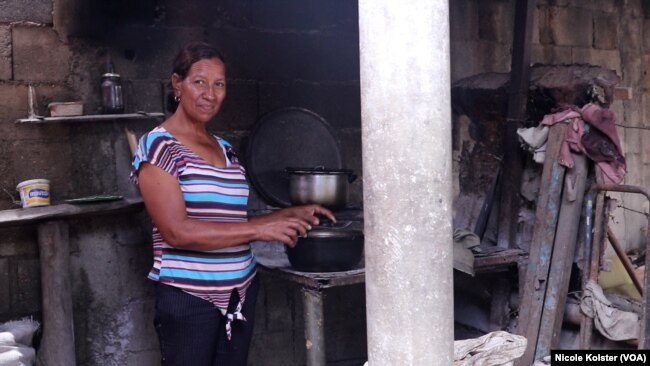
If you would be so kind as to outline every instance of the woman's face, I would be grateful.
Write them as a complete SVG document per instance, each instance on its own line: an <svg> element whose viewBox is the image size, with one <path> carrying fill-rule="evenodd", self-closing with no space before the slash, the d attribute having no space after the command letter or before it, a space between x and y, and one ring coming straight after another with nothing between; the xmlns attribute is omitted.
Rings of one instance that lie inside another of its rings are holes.
<svg viewBox="0 0 650 366"><path fill-rule="evenodd" d="M226 95L226 83L225 66L223 62L216 58L199 60L192 65L186 78L182 80L175 72L172 76L172 84L176 94L180 99L179 109L181 108L187 117L194 121L207 123L217 114Z"/></svg>

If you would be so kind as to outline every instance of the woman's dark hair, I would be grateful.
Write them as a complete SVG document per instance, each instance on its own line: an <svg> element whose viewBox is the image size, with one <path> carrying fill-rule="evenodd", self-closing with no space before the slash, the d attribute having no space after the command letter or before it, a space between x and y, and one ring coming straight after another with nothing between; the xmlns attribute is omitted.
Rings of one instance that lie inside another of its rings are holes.
<svg viewBox="0 0 650 366"><path fill-rule="evenodd" d="M173 62L172 72L178 74L181 80L186 78L192 65L200 60L217 58L225 64L225 60L222 54L213 46L208 43L200 41L195 41L188 43L180 49ZM167 110L173 113L176 109L179 103L174 100L174 93L173 90L168 94L167 101ZM170 81L169 87L172 89Z"/></svg>

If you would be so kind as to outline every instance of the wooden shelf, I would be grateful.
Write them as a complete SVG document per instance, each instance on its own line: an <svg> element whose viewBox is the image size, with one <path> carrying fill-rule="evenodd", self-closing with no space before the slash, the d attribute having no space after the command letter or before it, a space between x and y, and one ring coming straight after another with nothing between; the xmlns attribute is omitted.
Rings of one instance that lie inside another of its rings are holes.
<svg viewBox="0 0 650 366"><path fill-rule="evenodd" d="M139 197L125 198L120 200L108 202L89 203L77 204L63 203L46 206L4 210L0 211L0 228L7 227L39 223L44 221L88 217L105 215L123 213L138 212L144 208L143 200Z"/></svg>
<svg viewBox="0 0 650 366"><path fill-rule="evenodd" d="M476 273L487 273L504 271L513 266L517 266L519 262L527 260L527 253L520 249L504 249L503 251L499 251L485 256L475 256L474 269Z"/></svg>
<svg viewBox="0 0 650 366"><path fill-rule="evenodd" d="M140 112L136 113L114 114L91 115L48 117L37 116L29 118L17 119L14 123L30 123L34 124L53 123L91 122L111 121L122 120L141 120L164 119L164 113L152 112Z"/></svg>

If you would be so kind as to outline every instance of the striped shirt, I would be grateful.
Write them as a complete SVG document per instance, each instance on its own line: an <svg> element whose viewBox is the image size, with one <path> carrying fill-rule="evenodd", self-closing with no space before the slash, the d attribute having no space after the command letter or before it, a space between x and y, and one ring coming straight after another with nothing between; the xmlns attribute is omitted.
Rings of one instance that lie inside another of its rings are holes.
<svg viewBox="0 0 650 366"><path fill-rule="evenodd" d="M239 163L230 143L218 137L214 136L226 157L226 168L217 167L203 159L177 140L163 127L158 126L140 138L139 145L132 164L131 180L137 184L139 167L145 162L157 166L176 178L183 194L188 218L207 221L229 223L247 221L247 205L249 188L245 178L245 170ZM152 238L154 262L148 278L179 288L186 292L211 302L225 315L233 288L237 290L242 304L245 299L246 290L256 273L256 262L248 243L237 246L207 251L199 251L175 248L166 243L154 222Z"/></svg>

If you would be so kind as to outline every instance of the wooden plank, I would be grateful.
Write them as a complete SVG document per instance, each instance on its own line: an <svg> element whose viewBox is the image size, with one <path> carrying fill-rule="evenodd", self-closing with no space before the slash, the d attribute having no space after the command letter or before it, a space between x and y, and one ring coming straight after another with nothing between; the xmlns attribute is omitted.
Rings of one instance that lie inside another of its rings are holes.
<svg viewBox="0 0 650 366"><path fill-rule="evenodd" d="M94 203L72 204L64 203L47 206L33 207L0 211L0 228L38 223L44 221L58 219L76 218L96 216L126 212L136 212L141 210L145 207L142 200L139 196L132 198L126 198L115 201L100 203Z"/></svg>
<svg viewBox="0 0 650 366"><path fill-rule="evenodd" d="M43 320L43 335L38 354L38 365L75 365L75 348L73 318L72 297L69 269L69 248L68 225L63 221L52 221L38 225L38 240L40 253L42 306Z"/></svg>
<svg viewBox="0 0 650 366"><path fill-rule="evenodd" d="M526 349L523 355L514 362L519 366L528 366L533 363L540 325L543 302L546 292L552 251L559 214L560 197L564 179L565 168L558 163L560 148L565 135L566 125L561 123L551 126L547 143L546 158L540 184L540 193L537 205L535 222L523 295L519 310L517 333L526 337L528 341Z"/></svg>
<svg viewBox="0 0 650 366"><path fill-rule="evenodd" d="M473 232L482 240L488 224L490 214L493 212L493 205L496 199L497 190L500 185L501 167L498 167L489 190L484 200L475 223Z"/></svg>
<svg viewBox="0 0 650 366"><path fill-rule="evenodd" d="M525 256L526 253L522 250L518 249L509 249L485 256L475 256L474 263L474 269L476 273L482 273L500 271L505 271L509 269L509 267L518 265L521 258Z"/></svg>
<svg viewBox="0 0 650 366"><path fill-rule="evenodd" d="M454 198L453 207L454 211L453 224L455 228L460 228L473 231L479 238L483 237L490 215L493 210L493 206L498 205L498 198L496 198L499 186L499 178L502 162L492 159L478 160L479 159L469 160L461 162L461 169L472 171L471 177L460 177L459 186L460 190L458 196Z"/></svg>
<svg viewBox="0 0 650 366"><path fill-rule="evenodd" d="M554 244L545 297L535 355L535 360L551 354L551 349L557 348L564 315L559 309L565 308L571 272L579 228L588 170L586 155L572 154L575 164L574 168L567 171L566 175Z"/></svg>

